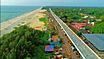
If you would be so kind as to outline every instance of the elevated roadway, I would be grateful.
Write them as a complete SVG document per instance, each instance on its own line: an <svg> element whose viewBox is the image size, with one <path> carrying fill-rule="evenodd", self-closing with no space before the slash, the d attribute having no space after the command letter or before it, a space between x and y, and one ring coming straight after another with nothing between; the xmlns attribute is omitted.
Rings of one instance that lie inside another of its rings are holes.
<svg viewBox="0 0 104 59"><path fill-rule="evenodd" d="M57 16L56 17L55 13L50 9L49 8L50 12L57 22L61 27L64 31L65 33L71 41L80 54L82 57L82 59L101 59L90 47L86 44L85 43L82 39L77 36L66 24Z"/></svg>

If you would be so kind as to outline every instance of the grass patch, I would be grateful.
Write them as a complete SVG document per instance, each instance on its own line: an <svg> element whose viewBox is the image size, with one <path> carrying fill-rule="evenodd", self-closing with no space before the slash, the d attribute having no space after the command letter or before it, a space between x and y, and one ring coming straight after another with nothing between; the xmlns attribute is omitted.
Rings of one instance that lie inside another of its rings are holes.
<svg viewBox="0 0 104 59"><path fill-rule="evenodd" d="M45 26L49 25L48 24L48 19L46 18L39 18L40 21L45 23Z"/></svg>

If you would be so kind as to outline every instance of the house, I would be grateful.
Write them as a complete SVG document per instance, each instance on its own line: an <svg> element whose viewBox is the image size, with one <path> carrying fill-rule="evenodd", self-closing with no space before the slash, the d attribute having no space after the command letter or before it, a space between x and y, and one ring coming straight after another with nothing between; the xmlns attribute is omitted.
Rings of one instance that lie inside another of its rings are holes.
<svg viewBox="0 0 104 59"><path fill-rule="evenodd" d="M94 19L99 22L100 21L102 20L100 19Z"/></svg>
<svg viewBox="0 0 104 59"><path fill-rule="evenodd" d="M82 17L84 18L88 18L87 14L86 16Z"/></svg>
<svg viewBox="0 0 104 59"><path fill-rule="evenodd" d="M84 23L88 23L90 21L88 20L84 20Z"/></svg>
<svg viewBox="0 0 104 59"><path fill-rule="evenodd" d="M51 45L55 45L61 43L59 42L60 40L57 35L53 35L51 39L50 37L48 40L49 41Z"/></svg>
<svg viewBox="0 0 104 59"><path fill-rule="evenodd" d="M85 14L79 14L83 17L81 18L88 18L89 16Z"/></svg>
<svg viewBox="0 0 104 59"><path fill-rule="evenodd" d="M57 35L52 35L52 38L49 38L49 41L57 42L61 40L60 39Z"/></svg>
<svg viewBox="0 0 104 59"><path fill-rule="evenodd" d="M86 23L81 23L73 22L71 26L72 29L77 31L81 31L79 30L83 28L86 26Z"/></svg>
<svg viewBox="0 0 104 59"><path fill-rule="evenodd" d="M56 45L60 44L60 42L50 42L51 45Z"/></svg>
<svg viewBox="0 0 104 59"><path fill-rule="evenodd" d="M46 45L45 47L45 51L48 52L54 52L54 45Z"/></svg>

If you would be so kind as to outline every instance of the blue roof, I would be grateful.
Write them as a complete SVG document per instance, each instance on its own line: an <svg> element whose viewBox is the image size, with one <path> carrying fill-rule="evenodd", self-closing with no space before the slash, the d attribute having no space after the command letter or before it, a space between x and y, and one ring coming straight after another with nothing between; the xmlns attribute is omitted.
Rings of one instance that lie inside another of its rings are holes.
<svg viewBox="0 0 104 59"><path fill-rule="evenodd" d="M51 45L59 44L59 42L50 42Z"/></svg>
<svg viewBox="0 0 104 59"><path fill-rule="evenodd" d="M54 45L49 45L45 46L45 51L53 51L54 49Z"/></svg>
<svg viewBox="0 0 104 59"><path fill-rule="evenodd" d="M86 38L86 39L92 43L98 50L102 51L103 50L104 52L104 34L83 34Z"/></svg>

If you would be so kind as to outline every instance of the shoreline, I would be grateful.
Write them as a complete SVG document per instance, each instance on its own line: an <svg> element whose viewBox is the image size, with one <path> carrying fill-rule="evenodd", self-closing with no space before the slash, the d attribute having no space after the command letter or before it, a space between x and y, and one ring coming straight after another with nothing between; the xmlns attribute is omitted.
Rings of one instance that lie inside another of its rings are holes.
<svg viewBox="0 0 104 59"><path fill-rule="evenodd" d="M30 8L30 10L24 11L21 12L21 9L20 12L20 13L15 16L5 19L2 19L2 16L1 19L2 20L4 20L0 22L0 24L7 21L11 20L20 16L31 12L32 11L39 9L43 9L42 8L41 6L35 6L36 7L34 8ZM3 7L18 7L17 9L19 9L21 7L25 8L23 7L29 7L29 6L5 6L1 6L2 9L0 10L2 11L6 9L4 8L3 10ZM35 7L34 6L30 6L31 7ZM12 8L12 9L13 9L14 8ZM11 12L11 11L10 10L10 12ZM14 12L14 11L13 10L13 12ZM1 12L1 13L2 13L3 12ZM5 13L5 12L4 11L4 13ZM12 16L12 15L11 14L11 16Z"/></svg>
<svg viewBox="0 0 104 59"><path fill-rule="evenodd" d="M4 25L3 27L6 26L4 24L9 22L14 22L14 21L17 21L20 20L19 18L21 18L21 17L25 17L30 15L30 13L32 14L33 12L37 12L38 10L41 10L42 7L39 8L35 10L33 10L29 12L26 12L27 13L22 14L10 19L9 19L6 21L0 23L0 26L1 26L0 31L2 30L2 25ZM10 24L11 25L11 24ZM7 25L6 25L7 26Z"/></svg>
<svg viewBox="0 0 104 59"><path fill-rule="evenodd" d="M40 12L42 7L32 11L28 13L25 13L25 14L19 16L9 20L10 20L0 23L1 28L0 28L0 34L1 36L12 31L12 30L14 30L14 27L17 27L18 25L23 25L24 24L32 23L28 25L34 25L36 23L37 27L40 23L43 27L44 23L41 22L38 20L38 18L37 18L37 14L39 14L40 11ZM38 25L37 24L38 23ZM41 14L40 15L41 15ZM41 23L42 23L42 24Z"/></svg>

